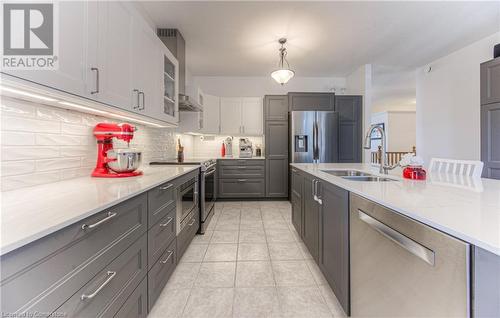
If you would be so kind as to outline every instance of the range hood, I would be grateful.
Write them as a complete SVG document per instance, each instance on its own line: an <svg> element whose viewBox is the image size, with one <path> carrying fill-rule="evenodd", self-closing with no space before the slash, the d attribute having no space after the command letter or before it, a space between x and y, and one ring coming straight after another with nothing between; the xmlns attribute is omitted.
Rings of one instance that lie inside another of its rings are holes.
<svg viewBox="0 0 500 318"><path fill-rule="evenodd" d="M192 111L199 112L203 111L203 99L198 89L186 87L186 74L185 51L185 41L182 35L178 29L170 28L157 28L157 34L162 41L176 58L179 64L179 94L178 98L179 102L179 111Z"/></svg>

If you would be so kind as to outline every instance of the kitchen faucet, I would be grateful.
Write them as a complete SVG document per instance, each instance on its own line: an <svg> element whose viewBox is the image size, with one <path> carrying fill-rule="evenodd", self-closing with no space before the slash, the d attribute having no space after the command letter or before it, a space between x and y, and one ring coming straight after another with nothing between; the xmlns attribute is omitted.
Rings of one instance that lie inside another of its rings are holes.
<svg viewBox="0 0 500 318"><path fill-rule="evenodd" d="M381 156L379 173L384 174L388 174L388 171L397 168L398 164L391 166L387 164L386 145L386 135L384 129L378 124L373 124L367 132L365 136L364 145L364 149L371 149L371 142L372 138L371 137L372 133L376 130L380 133L381 139Z"/></svg>

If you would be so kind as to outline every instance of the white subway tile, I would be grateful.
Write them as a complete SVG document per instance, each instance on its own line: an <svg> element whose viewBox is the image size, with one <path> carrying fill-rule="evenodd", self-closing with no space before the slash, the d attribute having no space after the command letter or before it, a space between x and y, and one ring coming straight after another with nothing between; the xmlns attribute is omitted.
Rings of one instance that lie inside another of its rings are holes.
<svg viewBox="0 0 500 318"><path fill-rule="evenodd" d="M29 133L17 132L5 131L7 132L2 132L1 140L1 144L5 146L6 145L17 145L21 146L28 145L35 145L35 134L33 133Z"/></svg>
<svg viewBox="0 0 500 318"><path fill-rule="evenodd" d="M86 143L86 137L82 136L71 135L49 134L37 134L35 138L37 145L81 145Z"/></svg>
<svg viewBox="0 0 500 318"><path fill-rule="evenodd" d="M2 116L30 117L35 117L35 111L36 109L35 104L11 98L5 96L1 96L1 108Z"/></svg>
<svg viewBox="0 0 500 318"><path fill-rule="evenodd" d="M82 167L84 168L71 169L67 169L61 170L61 179L66 180L66 179L70 179L87 176L90 176L92 172L93 168L87 167Z"/></svg>
<svg viewBox="0 0 500 318"><path fill-rule="evenodd" d="M89 149L85 146L75 147L68 147L62 146L60 150L60 155L63 157L82 157L88 154L89 153Z"/></svg>
<svg viewBox="0 0 500 318"><path fill-rule="evenodd" d="M62 123L61 126L61 133L63 134L78 135L84 135L84 136L93 134L92 133L92 128L88 126L82 125L72 124Z"/></svg>
<svg viewBox="0 0 500 318"><path fill-rule="evenodd" d="M36 112L38 118L46 120L58 121L68 123L72 123L77 124L82 122L82 116L77 112L60 109L53 107L45 106L37 107Z"/></svg>
<svg viewBox="0 0 500 318"><path fill-rule="evenodd" d="M12 117L6 116L2 116L2 131L15 131L26 132L49 133L58 133L62 130L59 122L47 121L35 119L28 118Z"/></svg>
<svg viewBox="0 0 500 318"><path fill-rule="evenodd" d="M81 163L81 159L79 158L63 158L61 159L57 159L37 160L36 163L36 170L39 171L59 170L61 169L76 168L80 167Z"/></svg>
<svg viewBox="0 0 500 318"><path fill-rule="evenodd" d="M1 175L3 176L18 175L32 173L35 171L35 161L8 161L6 162L2 162L1 167Z"/></svg>
<svg viewBox="0 0 500 318"><path fill-rule="evenodd" d="M30 174L13 176L2 177L2 182L1 186L3 191L7 191L16 189L26 187L55 182L60 181L60 172L59 171L55 172L47 172Z"/></svg>
<svg viewBox="0 0 500 318"><path fill-rule="evenodd" d="M40 159L56 158L60 156L59 151L59 147L47 147L27 146L22 147L2 147L1 160L4 161Z"/></svg>

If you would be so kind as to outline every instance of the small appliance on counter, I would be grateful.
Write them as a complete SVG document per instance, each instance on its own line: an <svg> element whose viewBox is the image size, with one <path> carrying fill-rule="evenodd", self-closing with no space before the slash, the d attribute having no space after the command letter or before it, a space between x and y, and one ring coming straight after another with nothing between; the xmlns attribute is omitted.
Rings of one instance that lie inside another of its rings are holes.
<svg viewBox="0 0 500 318"><path fill-rule="evenodd" d="M228 136L224 141L225 147L225 157L228 158L232 158L233 156L232 151L232 147L233 137Z"/></svg>
<svg viewBox="0 0 500 318"><path fill-rule="evenodd" d="M94 127L93 133L97 140L98 149L96 166L92 173L92 177L130 177L142 175L142 171L136 171L141 163L141 152L130 148L118 149L113 149L113 137L125 141L128 145L133 137L133 133L138 129L128 124L100 123Z"/></svg>
<svg viewBox="0 0 500 318"><path fill-rule="evenodd" d="M261 145L256 145L256 157L260 157L262 156L262 152Z"/></svg>
<svg viewBox="0 0 500 318"><path fill-rule="evenodd" d="M252 158L253 154L253 150L252 143L248 138L240 138L239 141L239 157L242 158Z"/></svg>

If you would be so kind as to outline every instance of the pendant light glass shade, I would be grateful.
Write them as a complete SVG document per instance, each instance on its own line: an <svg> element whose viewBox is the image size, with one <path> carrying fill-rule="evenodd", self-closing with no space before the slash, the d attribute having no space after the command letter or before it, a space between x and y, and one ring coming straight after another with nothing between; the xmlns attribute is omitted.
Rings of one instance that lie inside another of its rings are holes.
<svg viewBox="0 0 500 318"><path fill-rule="evenodd" d="M291 70L287 69L282 69L274 71L271 74L271 76L274 80L282 85L286 83L292 78L293 78L295 73Z"/></svg>
<svg viewBox="0 0 500 318"><path fill-rule="evenodd" d="M279 69L274 71L271 73L271 77L277 82L282 85L283 85L289 81L290 79L294 77L294 71L290 70L290 67L288 62L286 59L287 52L285 46L284 48L284 44L287 42L286 38L282 38L278 41L281 45L280 50L279 48L280 54ZM286 66L285 68L285 64L286 62Z"/></svg>

